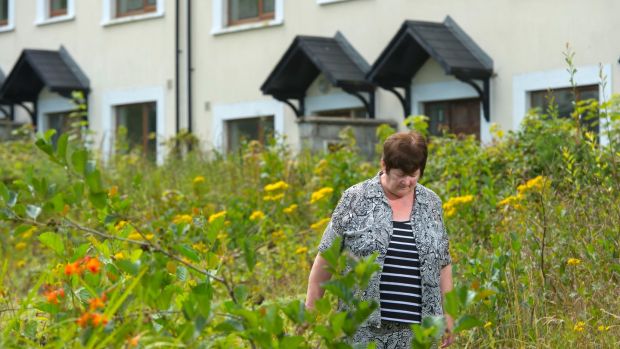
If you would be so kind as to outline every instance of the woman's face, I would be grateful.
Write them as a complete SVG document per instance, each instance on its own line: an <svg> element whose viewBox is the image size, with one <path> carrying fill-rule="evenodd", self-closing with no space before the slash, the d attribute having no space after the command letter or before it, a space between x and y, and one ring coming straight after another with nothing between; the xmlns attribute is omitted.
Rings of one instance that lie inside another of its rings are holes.
<svg viewBox="0 0 620 349"><path fill-rule="evenodd" d="M398 169L391 169L388 173L385 169L385 165L382 164L382 166L384 181L383 180L384 187L388 192L398 197L403 197L407 195L412 193L415 189L416 184L420 177L420 169L416 170L413 174L405 174L402 170Z"/></svg>

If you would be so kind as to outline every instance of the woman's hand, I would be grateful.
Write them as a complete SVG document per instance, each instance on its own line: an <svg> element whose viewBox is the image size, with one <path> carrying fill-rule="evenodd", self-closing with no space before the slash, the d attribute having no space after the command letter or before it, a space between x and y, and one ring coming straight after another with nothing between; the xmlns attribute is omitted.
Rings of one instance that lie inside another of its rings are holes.
<svg viewBox="0 0 620 349"><path fill-rule="evenodd" d="M449 346L454 343L455 337L453 331L454 326L454 322L453 318L449 315L445 313L446 322L446 326L445 333L442 339L442 343L441 348L445 348Z"/></svg>

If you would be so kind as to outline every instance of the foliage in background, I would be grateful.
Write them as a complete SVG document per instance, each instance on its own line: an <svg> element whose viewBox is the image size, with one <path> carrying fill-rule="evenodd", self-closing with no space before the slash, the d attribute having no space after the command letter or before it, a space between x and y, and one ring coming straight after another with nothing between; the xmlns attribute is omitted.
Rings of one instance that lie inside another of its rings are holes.
<svg viewBox="0 0 620 349"><path fill-rule="evenodd" d="M345 130L340 149L325 154L293 153L278 139L264 145L249 141L237 154L202 153L192 138L184 136L169 143L176 149L161 167L143 159L140 151L118 151L104 164L80 139L62 135L53 143L51 133L37 137L36 148L30 140L1 144L0 159L0 347L178 347L205 348L252 347L271 348L316 347L347 348L345 337L358 327L376 305L358 301L351 295L376 271L371 258L358 261L352 272L341 275L347 256L331 251L327 257L336 276L327 287L328 295L312 312L302 307L308 275L321 234L344 188L376 174L379 162L367 163L357 154L354 136ZM429 161L422 183L440 195L444 203L444 215L450 238L456 289L445 298L445 310L457 319L457 347L550 347L617 346L620 335L620 297L617 286L620 276L620 183L618 176L620 152L620 97L605 103L578 102L574 118L560 119L553 109L528 115L520 131L507 133L493 127L493 143L483 147L472 137L430 137ZM442 319L429 318L415 328L417 347L428 347L442 334ZM609 144L601 148L597 136L583 130L578 121L585 115L600 115L605 122L601 129ZM334 312L336 300L352 305L349 312ZM425 128L424 118L410 119L408 127ZM386 126L379 129L380 140L394 132Z"/></svg>

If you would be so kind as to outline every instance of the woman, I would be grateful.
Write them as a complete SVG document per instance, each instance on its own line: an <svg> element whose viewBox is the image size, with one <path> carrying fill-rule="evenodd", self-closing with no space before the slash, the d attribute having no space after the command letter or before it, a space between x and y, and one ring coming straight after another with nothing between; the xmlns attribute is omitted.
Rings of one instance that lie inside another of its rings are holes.
<svg viewBox="0 0 620 349"><path fill-rule="evenodd" d="M423 316L444 315L442 307L443 295L452 289L452 274L448 240L443 222L441 201L435 193L418 183L424 172L428 152L425 138L417 132L401 132L390 136L384 143L380 172L374 177L351 187L344 192L323 235L316 258L310 273L306 302L306 308L313 308L315 301L323 296L321 284L329 280L332 275L325 269L327 262L320 254L331 246L336 237L342 237L342 248L359 257L365 257L378 251L377 261L382 271L374 275L365 290L359 290L357 296L364 300L375 300L380 306L357 331L351 340L356 344L377 343L377 348L410 348L412 337L411 324L420 323ZM442 348L453 343L453 320L446 314L446 334L443 339Z"/></svg>

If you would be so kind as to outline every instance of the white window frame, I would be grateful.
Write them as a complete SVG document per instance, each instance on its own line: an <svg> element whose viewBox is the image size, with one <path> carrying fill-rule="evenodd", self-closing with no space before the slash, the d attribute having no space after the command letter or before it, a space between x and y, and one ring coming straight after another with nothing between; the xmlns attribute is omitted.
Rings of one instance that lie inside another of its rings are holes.
<svg viewBox="0 0 620 349"><path fill-rule="evenodd" d="M531 107L531 103L530 98L531 92L549 89L570 88L570 75L566 69L557 69L544 71L526 73L514 76L512 81L513 97L513 129L518 130L525 116ZM574 77L575 82L577 86L599 85L599 102L603 102L611 97L612 93L612 71L610 63L602 66L602 72L607 78L606 85L604 90L600 80L600 69L598 65L576 67L577 71ZM604 145L608 143L608 138L602 133L599 141ZM600 129L604 130L606 126L606 119L600 119Z"/></svg>
<svg viewBox="0 0 620 349"><path fill-rule="evenodd" d="M156 11L147 13L121 17L116 19L116 0L103 0L102 3L103 4L101 25L105 27L108 26L126 23L163 17L165 13L164 8L165 8L165 4L164 0L157 0L156 5Z"/></svg>
<svg viewBox="0 0 620 349"><path fill-rule="evenodd" d="M8 0L8 13L7 24L3 26L0 26L0 33L5 32L9 32L15 30L15 0Z"/></svg>
<svg viewBox="0 0 620 349"><path fill-rule="evenodd" d="M477 92L469 85L455 79L452 81L448 81L425 84L411 84L412 115L420 115L424 113L423 104L427 102L447 101L452 100L476 98L480 98ZM480 116L480 141L484 144L488 143L492 141L492 136L490 130L491 123L486 121L481 103Z"/></svg>
<svg viewBox="0 0 620 349"><path fill-rule="evenodd" d="M50 0L37 0L37 4L35 25L39 26L44 25L62 22L70 21L75 19L75 0L67 0L67 12L65 15L53 17L50 17L50 6L49 8Z"/></svg>
<svg viewBox="0 0 620 349"><path fill-rule="evenodd" d="M110 154L114 151L114 137L116 133L116 119L115 108L122 105L153 102L156 102L156 139L157 143L156 150L156 158L159 165L164 163L166 147L160 142L166 137L165 122L165 88L158 86L139 88L108 91L103 94L102 101L102 136L103 143L104 159L108 159Z"/></svg>
<svg viewBox="0 0 620 349"><path fill-rule="evenodd" d="M52 92L46 87L41 92L38 97L37 104L37 124L39 129L43 132L47 131L49 129L48 118L48 114L62 113L75 111L77 107L72 100L64 97L56 93Z"/></svg>
<svg viewBox="0 0 620 349"><path fill-rule="evenodd" d="M257 29L282 25L284 21L284 0L275 0L274 7L274 18L272 19L259 21L243 24L228 26L228 0L212 0L212 25L211 34L216 35Z"/></svg>
<svg viewBox="0 0 620 349"><path fill-rule="evenodd" d="M317 4L320 5L327 5L331 4L345 2L350 1L352 0L316 0Z"/></svg>
<svg viewBox="0 0 620 349"><path fill-rule="evenodd" d="M284 135L284 104L274 100L258 100L254 101L228 104L217 104L213 106L212 111L213 116L212 135L213 147L220 151L225 151L227 142L226 127L225 123L228 121L273 115L274 125L274 131L279 135Z"/></svg>

